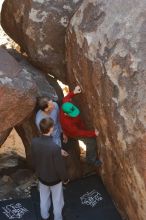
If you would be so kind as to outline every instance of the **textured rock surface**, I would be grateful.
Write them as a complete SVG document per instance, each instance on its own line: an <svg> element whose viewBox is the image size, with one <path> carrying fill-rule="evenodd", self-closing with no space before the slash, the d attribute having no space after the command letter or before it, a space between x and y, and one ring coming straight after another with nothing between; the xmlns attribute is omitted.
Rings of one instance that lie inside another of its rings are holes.
<svg viewBox="0 0 146 220"><path fill-rule="evenodd" d="M22 50L26 52L33 63L44 71L49 72L54 75L58 78L65 80L65 73L66 69L65 60L65 36L66 28L71 17L81 1L82 0L68 0L64 1L52 0L46 1L48 0L17 0L13 1L9 0L5 0L2 9L2 26L8 35L13 39L21 46Z"/></svg>
<svg viewBox="0 0 146 220"><path fill-rule="evenodd" d="M32 171L29 170L24 167L27 165L20 165L18 166L17 166L12 169L7 167L7 169L3 172L0 173L1 178L0 179L0 200L8 199L13 198L25 198L30 197L30 189L32 185L37 185L36 177L33 175ZM3 174L3 173L7 173L8 174Z"/></svg>
<svg viewBox="0 0 146 220"><path fill-rule="evenodd" d="M0 128L1 136L0 135L1 142L5 142L4 141L8 135L6 129L22 123L23 120L30 117L35 107L36 101L36 96L46 95L50 97L57 102L58 97L54 89L47 80L43 73L36 69L20 56L15 54L15 60L5 49L0 49L0 93L1 97L0 102L0 109L1 113L0 118L1 123Z"/></svg>
<svg viewBox="0 0 146 220"><path fill-rule="evenodd" d="M57 101L58 101L58 96L55 90L55 87L53 83L51 82L53 81L51 77L46 77L46 75L42 72L31 65L24 57L19 54L14 54L15 59L17 60L25 73L28 73L31 78L34 82L36 86L36 90L35 97L43 96L47 96L51 98L52 100ZM12 53L13 55L13 52Z"/></svg>
<svg viewBox="0 0 146 220"><path fill-rule="evenodd" d="M134 220L146 220L146 124L146 45L146 15L145 11L146 5L146 1L131 0L123 1L89 0L91 1L84 1L79 9L73 17L69 26L67 34L67 46L68 72L69 72L68 81L71 84L78 84L82 87L83 94L81 97L82 105L92 124L99 129L100 133L99 139L100 145L99 149L100 153L100 157L103 162L101 173L104 182L123 214L127 219Z"/></svg>
<svg viewBox="0 0 146 220"><path fill-rule="evenodd" d="M0 115L0 132L2 132L22 121L23 119L31 113L35 105L35 98L36 86L35 84L30 77L28 73L24 72L16 60L3 49L0 49L0 103L0 110L1 114Z"/></svg>

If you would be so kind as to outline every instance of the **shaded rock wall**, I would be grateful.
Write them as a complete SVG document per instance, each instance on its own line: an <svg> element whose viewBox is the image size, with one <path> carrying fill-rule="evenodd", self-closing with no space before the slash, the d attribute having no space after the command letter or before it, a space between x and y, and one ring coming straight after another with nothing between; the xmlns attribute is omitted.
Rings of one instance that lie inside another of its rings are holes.
<svg viewBox="0 0 146 220"><path fill-rule="evenodd" d="M13 1L9 0L5 0L3 4L2 11L2 26L8 35L20 45L22 50L26 52L30 60L38 67L42 70L55 76L60 79L65 80L66 67L65 58L65 38L66 28L70 19L82 0L63 0L59 1L53 0L45 1L47 0L17 0Z"/></svg>
<svg viewBox="0 0 146 220"><path fill-rule="evenodd" d="M74 15L68 28L66 41L68 70L68 82L73 85L78 84L82 87L81 104L82 110L86 112L87 118L93 125L99 129L100 133L98 140L99 142L99 149L100 159L104 162L101 170L101 174L103 181L125 217L131 220L146 220L146 164L145 160L146 156L146 78L146 66L145 62L146 46L146 34L145 30L146 18L146 1L131 0L123 1L89 0L91 1L84 1L78 10Z"/></svg>
<svg viewBox="0 0 146 220"><path fill-rule="evenodd" d="M16 125L21 123L24 119L29 117L34 109L36 104L36 97L42 95L46 95L57 101L58 97L53 87L49 83L45 77L42 73L31 66L26 60L22 60L20 65L5 49L0 48L0 98L1 96L0 103L0 112L1 110L0 118L0 132L6 131L7 129L15 126ZM21 59L18 55L17 59Z"/></svg>
<svg viewBox="0 0 146 220"><path fill-rule="evenodd" d="M23 70L17 62L12 56L7 53L7 51L1 48L0 51L0 105L0 113L1 111L0 118L0 132L2 132L12 127L18 123L19 123L29 115L32 111L35 105L35 100L36 86L35 84L30 77L28 73L23 71Z"/></svg>
<svg viewBox="0 0 146 220"><path fill-rule="evenodd" d="M1 112L0 119L1 124L0 127L0 147L4 143L10 133L12 127L16 126L16 129L21 138L24 145L26 154L26 158L29 164L31 164L31 155L30 144L33 137L38 135L37 129L36 129L34 121L34 116L33 118L36 102L36 97L40 96L45 95L56 101L59 99L54 88L50 84L43 73L38 70L28 63L21 55L17 53L12 50L8 51L12 54L11 55L5 50L1 48L0 51L0 93L1 97L0 102L0 108ZM15 59L12 57L14 55Z"/></svg>

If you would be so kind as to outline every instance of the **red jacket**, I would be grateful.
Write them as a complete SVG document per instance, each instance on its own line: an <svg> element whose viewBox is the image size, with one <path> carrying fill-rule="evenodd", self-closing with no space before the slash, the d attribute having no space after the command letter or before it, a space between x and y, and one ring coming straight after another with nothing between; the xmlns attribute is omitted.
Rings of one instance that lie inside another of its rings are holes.
<svg viewBox="0 0 146 220"><path fill-rule="evenodd" d="M69 116L64 114L64 113L61 108L60 113L60 120L63 132L69 137L73 137L71 138L78 137L95 137L95 131L92 131L86 130L83 122L81 119L80 115L79 115L76 117L71 117ZM63 98L62 103L68 102L72 102L72 98L76 95L72 92L69 92L69 94Z"/></svg>

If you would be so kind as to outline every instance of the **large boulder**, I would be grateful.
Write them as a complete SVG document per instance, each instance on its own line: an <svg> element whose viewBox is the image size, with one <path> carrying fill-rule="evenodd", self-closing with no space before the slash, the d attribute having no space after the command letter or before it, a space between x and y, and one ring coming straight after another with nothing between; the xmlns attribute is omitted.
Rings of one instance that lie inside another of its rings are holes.
<svg viewBox="0 0 146 220"><path fill-rule="evenodd" d="M30 117L36 105L36 97L40 96L45 95L56 101L59 100L55 90L50 84L43 73L36 69L18 54L13 55L15 53L10 52L15 58L15 59L4 49L0 48L0 93L1 97L0 102L0 122L1 122L0 126L1 140L4 140L9 132L6 130L13 127L18 124L21 124L25 119Z"/></svg>
<svg viewBox="0 0 146 220"><path fill-rule="evenodd" d="M146 0L129 0L125 1L101 0L91 0L89 1L84 1L72 18L67 33L66 46L67 50L68 72L68 81L71 85L80 84L83 94L79 96L82 108L87 114L86 120L90 119L91 124L99 129L100 133L99 138L99 148L100 158L103 162L101 173L102 178L110 193L113 197L124 217L131 220L146 220L146 124L146 30L146 15L145 11L146 5Z"/></svg>
<svg viewBox="0 0 146 220"><path fill-rule="evenodd" d="M34 108L35 104L35 100L36 86L34 82L31 78L29 74L30 73L25 72L18 63L12 56L7 53L7 51L1 48L0 51L0 113L0 132L2 132L14 126L19 123L23 120L31 113Z"/></svg>
<svg viewBox="0 0 146 220"><path fill-rule="evenodd" d="M5 0L2 7L1 18L2 26L6 33L21 46L22 51L26 52L31 62L44 71L50 73L60 79L65 80L66 65L65 60L65 37L66 29L67 25L75 10L78 7L82 0L63 0L59 1L53 0L45 1L47 0L14 0L16 1L9 0Z"/></svg>

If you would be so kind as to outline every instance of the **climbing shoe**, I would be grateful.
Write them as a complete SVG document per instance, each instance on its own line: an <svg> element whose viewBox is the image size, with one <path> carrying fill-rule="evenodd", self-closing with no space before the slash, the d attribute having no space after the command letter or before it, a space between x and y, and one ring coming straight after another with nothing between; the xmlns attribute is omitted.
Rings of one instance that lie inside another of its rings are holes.
<svg viewBox="0 0 146 220"><path fill-rule="evenodd" d="M96 160L94 164L95 166L99 166L103 164L102 163L100 160Z"/></svg>

